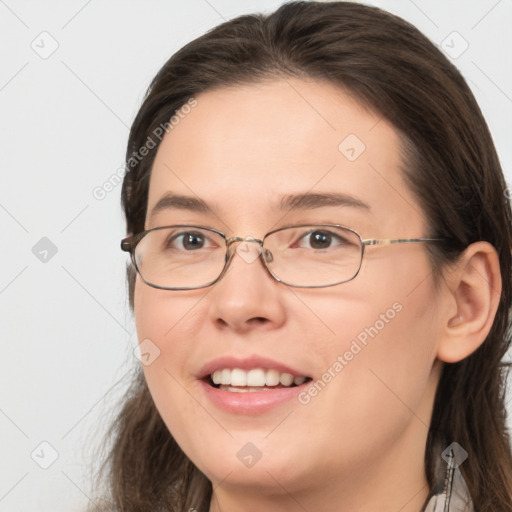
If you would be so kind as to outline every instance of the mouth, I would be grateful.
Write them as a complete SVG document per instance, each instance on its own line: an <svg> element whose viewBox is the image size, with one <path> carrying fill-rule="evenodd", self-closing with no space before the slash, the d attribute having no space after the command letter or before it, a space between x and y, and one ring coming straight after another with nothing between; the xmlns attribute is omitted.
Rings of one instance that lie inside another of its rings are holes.
<svg viewBox="0 0 512 512"><path fill-rule="evenodd" d="M202 379L205 383L214 388L224 391L237 393L260 392L267 392L278 389L298 387L311 381L311 377L304 375L296 375L273 368L266 368L260 367L247 370L239 368L228 368L218 369L207 375Z"/></svg>
<svg viewBox="0 0 512 512"><path fill-rule="evenodd" d="M237 357L229 355L222 356L208 362L199 370L196 377L201 386L205 398L214 406L231 414L240 415L255 415L262 414L296 400L301 391L313 380L311 375L305 374L303 370L289 366L283 362L258 355L252 354L245 357Z"/></svg>

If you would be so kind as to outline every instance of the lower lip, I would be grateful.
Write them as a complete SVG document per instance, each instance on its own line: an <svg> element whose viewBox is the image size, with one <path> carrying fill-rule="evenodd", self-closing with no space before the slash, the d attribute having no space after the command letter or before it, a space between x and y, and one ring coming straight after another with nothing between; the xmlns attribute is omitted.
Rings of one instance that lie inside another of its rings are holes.
<svg viewBox="0 0 512 512"><path fill-rule="evenodd" d="M239 414L259 414L290 400L297 399L297 395L310 383L308 382L297 386L286 388L277 388L269 391L239 392L234 392L226 391L213 387L203 380L200 383L208 399L218 407L232 413Z"/></svg>

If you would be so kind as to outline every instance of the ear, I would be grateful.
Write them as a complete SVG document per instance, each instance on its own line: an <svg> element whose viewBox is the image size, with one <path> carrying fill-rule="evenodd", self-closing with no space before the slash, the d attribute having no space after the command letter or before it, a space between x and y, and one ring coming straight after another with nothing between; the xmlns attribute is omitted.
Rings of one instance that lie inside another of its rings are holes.
<svg viewBox="0 0 512 512"><path fill-rule="evenodd" d="M444 275L447 286L442 288L446 298L441 303L446 306L442 315L442 323L437 355L440 360L449 363L461 361L475 351L485 340L492 326L499 303L502 287L502 283L498 256L494 247L487 242L477 242L469 245L455 265Z"/></svg>

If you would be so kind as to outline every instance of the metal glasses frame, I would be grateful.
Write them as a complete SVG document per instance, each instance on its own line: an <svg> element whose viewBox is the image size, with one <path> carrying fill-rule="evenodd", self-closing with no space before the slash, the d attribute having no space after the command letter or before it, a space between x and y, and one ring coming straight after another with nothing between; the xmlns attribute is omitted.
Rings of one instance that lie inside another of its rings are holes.
<svg viewBox="0 0 512 512"><path fill-rule="evenodd" d="M260 247L260 253L259 257L267 271L276 281L292 287L303 288L322 288L334 286L351 281L359 274L362 264L366 246L389 246L394 244L428 242L441 242L447 240L442 238L416 238L394 239L363 239L357 231L346 226L334 224L311 224L289 225L267 232L262 239L251 237L229 237L221 231L216 229L197 225L180 224L176 225L161 226L149 229L127 237L121 240L121 249L130 254L131 260L137 272L145 283L155 288L165 290L188 290L205 288L214 284L221 279L227 270L235 252L231 247L236 242L247 242L258 243ZM282 280L272 272L267 263L271 260L265 252L264 242L267 237L277 232L292 228L300 228L302 227L339 228L350 231L357 236L360 242L361 250L360 261L357 270L351 278L327 285L315 285L309 286L292 284ZM186 287L165 287L146 281L139 269L135 257L135 250L139 242L151 232L171 228L195 228L215 233L221 236L226 244L226 253L224 266L217 278L202 286Z"/></svg>

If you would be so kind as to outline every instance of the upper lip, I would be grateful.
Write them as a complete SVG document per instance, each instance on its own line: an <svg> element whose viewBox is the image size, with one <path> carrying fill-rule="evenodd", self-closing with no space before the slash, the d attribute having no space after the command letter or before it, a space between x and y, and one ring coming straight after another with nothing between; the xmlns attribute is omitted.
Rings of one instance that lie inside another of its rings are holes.
<svg viewBox="0 0 512 512"><path fill-rule="evenodd" d="M238 358L231 356L227 356L219 357L206 363L200 370L198 374L198 379L202 379L212 374L214 371L228 368L232 369L239 368L247 371L255 368L274 369L282 373L289 373L295 376L300 376L309 377L307 374L275 360L256 355L245 358Z"/></svg>

